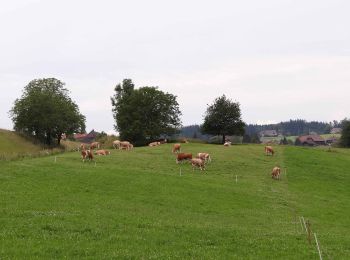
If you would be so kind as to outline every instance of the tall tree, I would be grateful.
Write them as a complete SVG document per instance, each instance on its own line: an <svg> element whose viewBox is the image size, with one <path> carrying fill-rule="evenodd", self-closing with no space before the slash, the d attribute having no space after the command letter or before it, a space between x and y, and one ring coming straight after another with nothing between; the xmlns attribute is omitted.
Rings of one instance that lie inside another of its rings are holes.
<svg viewBox="0 0 350 260"><path fill-rule="evenodd" d="M164 134L168 135L173 134L180 125L181 125L180 118L181 113L175 96L171 94L162 92L155 87L143 87L138 89L134 89L134 85L130 79L124 79L122 84L118 84L115 88L115 95L111 98L113 115L116 123L115 128L120 134L121 139L132 141L137 145L143 145L150 141L158 138Z"/></svg>
<svg viewBox="0 0 350 260"><path fill-rule="evenodd" d="M245 124L241 118L241 113L239 103L233 102L224 95L223 96L216 98L213 104L208 107L205 115L204 122L202 126L202 133L207 134L218 135L222 135L222 142L224 143L227 135L244 135L244 130Z"/></svg>
<svg viewBox="0 0 350 260"><path fill-rule="evenodd" d="M14 129L18 131L34 137L42 141L50 146L55 138L59 146L63 132L68 135L77 132L81 132L85 131L85 118L79 111L77 104L73 102L69 95L69 91L64 88L64 83L57 79L53 78L45 78L43 79L37 79L33 80L25 87L21 98L15 100L13 108L10 111L10 116L14 123Z"/></svg>
<svg viewBox="0 0 350 260"><path fill-rule="evenodd" d="M346 147L350 147L350 121L346 119L344 119L341 124L342 126L342 134L340 140L340 142L341 146Z"/></svg>

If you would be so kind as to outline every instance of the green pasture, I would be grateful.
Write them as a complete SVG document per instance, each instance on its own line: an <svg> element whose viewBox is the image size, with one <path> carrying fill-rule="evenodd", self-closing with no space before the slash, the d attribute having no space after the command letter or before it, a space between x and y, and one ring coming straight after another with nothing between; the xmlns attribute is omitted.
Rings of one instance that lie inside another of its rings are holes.
<svg viewBox="0 0 350 260"><path fill-rule="evenodd" d="M188 163L177 165L170 144L153 147L136 148L130 152L112 150L110 156L96 158L94 162L82 162L78 151L51 156L13 161L0 161L0 259L53 259L57 258L120 259L319 259L314 239L309 246L306 234L300 223L300 215L311 222L311 230L317 234L324 259L350 259L350 206L349 202L350 196L350 150L339 149L328 150L283 146L276 146L276 156L264 156L264 145L239 145L228 147L213 144L182 144L184 152L209 152L213 158L205 173L198 170L193 171ZM270 173L272 168L277 165L283 168L281 181L272 180Z"/></svg>

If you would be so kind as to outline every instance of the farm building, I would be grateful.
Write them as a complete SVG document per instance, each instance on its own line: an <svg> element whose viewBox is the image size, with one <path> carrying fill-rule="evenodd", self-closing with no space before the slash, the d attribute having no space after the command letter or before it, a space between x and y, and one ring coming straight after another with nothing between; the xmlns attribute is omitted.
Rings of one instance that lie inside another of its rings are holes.
<svg viewBox="0 0 350 260"><path fill-rule="evenodd" d="M330 132L332 134L341 134L342 130L341 128L332 128Z"/></svg>
<svg viewBox="0 0 350 260"><path fill-rule="evenodd" d="M259 133L261 137L277 137L278 135L277 131L275 130L264 130Z"/></svg>
<svg viewBox="0 0 350 260"><path fill-rule="evenodd" d="M313 146L322 145L326 145L326 143L325 139L318 135L307 135L303 136L299 136L296 140L296 145Z"/></svg>
<svg viewBox="0 0 350 260"><path fill-rule="evenodd" d="M77 141L84 143L90 143L94 141L97 136L98 133L93 130L90 133L86 134L74 134L74 139Z"/></svg>

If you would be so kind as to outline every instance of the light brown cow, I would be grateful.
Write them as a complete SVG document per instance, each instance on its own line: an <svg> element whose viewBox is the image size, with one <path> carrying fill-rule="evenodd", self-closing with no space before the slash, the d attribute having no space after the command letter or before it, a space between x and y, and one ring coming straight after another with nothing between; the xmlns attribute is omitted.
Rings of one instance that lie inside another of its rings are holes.
<svg viewBox="0 0 350 260"><path fill-rule="evenodd" d="M207 163L211 162L211 158L209 154L207 153L198 153L197 156L197 158L199 158L205 161L205 163Z"/></svg>
<svg viewBox="0 0 350 260"><path fill-rule="evenodd" d="M115 149L120 149L120 140L115 140L115 142L114 140L112 144Z"/></svg>
<svg viewBox="0 0 350 260"><path fill-rule="evenodd" d="M275 179L280 179L281 168L280 170L280 168L276 166L276 167L273 168L272 173L272 178Z"/></svg>
<svg viewBox="0 0 350 260"><path fill-rule="evenodd" d="M192 158L192 154L190 153L178 153L176 159L176 163L182 162L186 160L191 160Z"/></svg>
<svg viewBox="0 0 350 260"><path fill-rule="evenodd" d="M98 142L94 142L90 144L90 149L95 149L95 148L99 149L100 147L100 143Z"/></svg>
<svg viewBox="0 0 350 260"><path fill-rule="evenodd" d="M98 150L94 152L96 153L94 154L99 155L108 155L111 153L107 150Z"/></svg>
<svg viewBox="0 0 350 260"><path fill-rule="evenodd" d="M274 150L272 146L265 146L265 154L268 155L274 155Z"/></svg>
<svg viewBox="0 0 350 260"><path fill-rule="evenodd" d="M181 150L181 144L177 143L173 145L173 147L172 152L175 153L177 152L178 154Z"/></svg>
<svg viewBox="0 0 350 260"><path fill-rule="evenodd" d="M133 149L133 146L130 142L126 141L121 141L120 143L120 147L119 149L125 150L129 150Z"/></svg>
<svg viewBox="0 0 350 260"><path fill-rule="evenodd" d="M201 171L205 170L205 161L199 158L194 158L190 160L192 167L193 171L195 167L197 167L201 170L203 170Z"/></svg>
<svg viewBox="0 0 350 260"><path fill-rule="evenodd" d="M148 146L152 147L157 146L161 144L160 142L151 142L151 144L150 142Z"/></svg>

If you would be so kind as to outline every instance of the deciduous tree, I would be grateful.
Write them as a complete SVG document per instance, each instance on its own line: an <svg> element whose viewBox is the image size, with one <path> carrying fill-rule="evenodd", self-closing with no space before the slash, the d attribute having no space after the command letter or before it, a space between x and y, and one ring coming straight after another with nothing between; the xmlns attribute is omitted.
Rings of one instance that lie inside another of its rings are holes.
<svg viewBox="0 0 350 260"><path fill-rule="evenodd" d="M204 122L202 126L202 133L206 134L217 135L222 135L222 143L224 143L227 135L238 135L242 136L244 133L244 129L245 123L242 121L241 116L240 106L238 102L233 102L224 95L223 96L216 98L213 104L208 107L204 118Z"/></svg>
<svg viewBox="0 0 350 260"><path fill-rule="evenodd" d="M37 79L33 80L25 87L21 98L15 100L13 108L10 111L10 116L13 121L15 130L34 137L42 141L50 146L55 138L59 146L63 132L67 135L77 132L85 132L85 118L79 111L78 105L69 97L69 91L64 88L64 83L57 79L53 78L45 78L43 79Z"/></svg>

